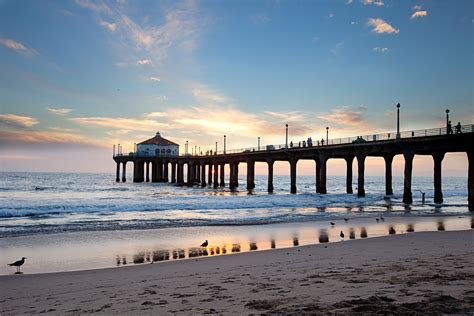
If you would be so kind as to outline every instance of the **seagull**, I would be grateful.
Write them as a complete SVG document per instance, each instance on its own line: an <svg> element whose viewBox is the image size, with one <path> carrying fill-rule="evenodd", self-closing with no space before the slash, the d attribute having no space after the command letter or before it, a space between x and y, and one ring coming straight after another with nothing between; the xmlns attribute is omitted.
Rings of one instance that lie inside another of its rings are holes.
<svg viewBox="0 0 474 316"><path fill-rule="evenodd" d="M345 236L344 234L342 230L341 229L340 236L342 239L343 241Z"/></svg>
<svg viewBox="0 0 474 316"><path fill-rule="evenodd" d="M344 218L344 221L348 222L346 221L350 220L348 218Z"/></svg>
<svg viewBox="0 0 474 316"><path fill-rule="evenodd" d="M10 264L7 265L12 266L18 267L17 268L17 273L20 273L21 267L24 264L26 257L22 257L22 259Z"/></svg>
<svg viewBox="0 0 474 316"><path fill-rule="evenodd" d="M349 237L351 239L355 239L355 235L354 231L351 231Z"/></svg>
<svg viewBox="0 0 474 316"><path fill-rule="evenodd" d="M208 245L208 240L207 240L203 243L202 243L200 247L207 247Z"/></svg>
<svg viewBox="0 0 474 316"><path fill-rule="evenodd" d="M384 221L384 217L380 217L380 220L383 221Z"/></svg>
<svg viewBox="0 0 474 316"><path fill-rule="evenodd" d="M390 227L389 232L389 234L396 234L396 232L394 228L392 227Z"/></svg>
<svg viewBox="0 0 474 316"><path fill-rule="evenodd" d="M376 218L376 221L379 222L379 218Z"/></svg>
<svg viewBox="0 0 474 316"><path fill-rule="evenodd" d="M330 222L330 225L333 226L336 224L334 222Z"/></svg>

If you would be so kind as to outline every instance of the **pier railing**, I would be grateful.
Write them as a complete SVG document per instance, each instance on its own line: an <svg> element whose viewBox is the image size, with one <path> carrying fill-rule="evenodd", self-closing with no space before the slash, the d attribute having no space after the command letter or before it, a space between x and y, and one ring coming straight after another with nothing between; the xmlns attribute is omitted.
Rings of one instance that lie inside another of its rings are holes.
<svg viewBox="0 0 474 316"><path fill-rule="evenodd" d="M288 150L299 149L309 147L320 147L347 144L354 144L361 143L413 138L465 133L474 133L474 124L468 125L461 125L460 128L453 126L452 130L448 131L447 127L425 129L406 131L402 131L398 136L396 132L381 133L377 134L355 136L330 139L313 140L309 145L307 140L295 143L289 143L287 148L286 144L268 145L263 145L259 147L253 147L234 149L230 149L225 151L221 150L209 152L205 152L201 155L181 154L178 156L204 156L228 154L242 153L261 152L280 150ZM116 154L113 156L127 156L142 157L136 153L132 152L128 154ZM165 155L167 156L158 156L161 157L177 157L175 156ZM142 156L145 157L158 157L156 156Z"/></svg>

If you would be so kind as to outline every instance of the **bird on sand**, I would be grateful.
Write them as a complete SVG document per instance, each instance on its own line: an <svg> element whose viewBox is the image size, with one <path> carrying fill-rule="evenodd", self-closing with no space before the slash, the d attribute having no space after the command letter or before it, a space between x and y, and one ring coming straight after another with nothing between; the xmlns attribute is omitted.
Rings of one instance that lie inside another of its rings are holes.
<svg viewBox="0 0 474 316"><path fill-rule="evenodd" d="M333 226L336 224L334 222L330 222L330 225Z"/></svg>
<svg viewBox="0 0 474 316"><path fill-rule="evenodd" d="M379 218L376 218L376 221L379 222Z"/></svg>
<svg viewBox="0 0 474 316"><path fill-rule="evenodd" d="M344 241L345 234L344 236L344 234L342 230L341 229L340 236Z"/></svg>
<svg viewBox="0 0 474 316"><path fill-rule="evenodd" d="M201 244L200 248L201 247L207 247L208 245L208 240L205 240L205 242Z"/></svg>
<svg viewBox="0 0 474 316"><path fill-rule="evenodd" d="M17 268L17 273L20 273L21 267L25 262L26 257L22 257L22 259L7 265L12 266L18 267Z"/></svg>
<svg viewBox="0 0 474 316"><path fill-rule="evenodd" d="M396 234L396 232L394 228L392 227L390 227L389 232L389 234Z"/></svg>
<svg viewBox="0 0 474 316"><path fill-rule="evenodd" d="M380 220L383 221L384 221L384 217L380 217Z"/></svg>
<svg viewBox="0 0 474 316"><path fill-rule="evenodd" d="M346 221L350 220L348 218L344 218L344 221L348 222Z"/></svg>

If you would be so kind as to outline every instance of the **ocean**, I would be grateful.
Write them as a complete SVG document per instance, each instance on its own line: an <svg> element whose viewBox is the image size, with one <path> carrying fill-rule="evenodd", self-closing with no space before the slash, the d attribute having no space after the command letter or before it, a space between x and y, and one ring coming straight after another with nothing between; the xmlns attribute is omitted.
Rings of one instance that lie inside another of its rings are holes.
<svg viewBox="0 0 474 316"><path fill-rule="evenodd" d="M35 253L36 263L29 272L48 272L108 267L131 262L142 263L154 259L153 253L167 253L172 260L174 251L182 251L185 258L192 257L192 250L206 238L221 250L226 245L229 250L237 243L241 251L279 247L318 243L322 232L326 233L330 240L338 241L339 230L345 230L348 236L351 229L361 234L363 229L371 237L386 234L390 225L397 225L398 232L407 232L409 226L419 222L417 230L438 230L441 218L447 229L469 229L472 218L467 209L467 182L465 178L443 177L444 204L440 205L433 204L433 181L431 177L414 177L412 184L414 203L408 208L402 203L403 177L393 177L394 196L387 198L384 194L384 178L367 176L365 180L366 198L345 194L345 177L330 176L327 180L328 195L315 194L315 176L297 176L298 194L289 194L290 180L288 176L274 176L274 194L266 193L267 176L255 176L256 188L252 194L247 193L245 176L239 179L240 189L231 193L228 188L218 189L194 187L183 187L162 183L116 183L114 174L57 173L0 173L0 233L1 265L24 255L28 257ZM375 218L384 217L384 224L376 225ZM422 203L421 191L426 193L426 202ZM337 227L328 226L330 221L335 222ZM3 267L0 273L10 273ZM355 177L353 187L357 186ZM453 221L456 217L463 220Z"/></svg>

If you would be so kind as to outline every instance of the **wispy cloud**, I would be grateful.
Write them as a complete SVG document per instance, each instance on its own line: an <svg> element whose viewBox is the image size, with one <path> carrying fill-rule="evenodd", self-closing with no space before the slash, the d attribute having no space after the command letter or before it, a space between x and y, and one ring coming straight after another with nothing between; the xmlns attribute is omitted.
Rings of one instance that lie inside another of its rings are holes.
<svg viewBox="0 0 474 316"><path fill-rule="evenodd" d="M143 59L139 60L135 63L138 65L148 65L152 64L152 61L149 59Z"/></svg>
<svg viewBox="0 0 474 316"><path fill-rule="evenodd" d="M180 49L185 52L191 52L197 45L196 43L199 37L199 33L197 7L197 2L193 1L186 1L181 3L173 2L173 6L165 7L163 19L157 18L152 20L161 22L155 25L151 23L152 19L143 19L140 23L134 20L127 9L131 6L115 2L94 2L86 0L75 0L76 4L91 11L95 14L99 16L99 21L110 21L105 27L113 25L116 44L125 49L124 53L124 57L140 52L148 55L146 59L151 61L144 64L152 64L156 66L162 62L168 57L170 50L175 49ZM124 65L131 63L125 62Z"/></svg>
<svg viewBox="0 0 474 316"><path fill-rule="evenodd" d="M352 4L353 2L353 0L347 0L346 3L346 5Z"/></svg>
<svg viewBox="0 0 474 316"><path fill-rule="evenodd" d="M57 115L65 115L73 111L73 109L67 108L54 108L46 107L46 109L49 113Z"/></svg>
<svg viewBox="0 0 474 316"><path fill-rule="evenodd" d="M330 51L331 53L335 55L339 55L339 54L344 47L345 44L344 41L340 41L342 42L338 42Z"/></svg>
<svg viewBox="0 0 474 316"><path fill-rule="evenodd" d="M68 146L78 144L82 145L100 147L107 146L110 144L105 144L99 140L86 137L77 133L54 132L44 131L36 131L32 130L24 131L4 131L0 130L0 147L9 146L19 146L37 144L44 144L53 145L62 144Z"/></svg>
<svg viewBox="0 0 474 316"><path fill-rule="evenodd" d="M356 126L366 125L367 121L364 117L364 114L367 108L368 107L361 105L363 106L351 107L346 106L334 108L330 113L326 113L317 115L317 118L324 121L335 124L338 126L346 127L349 126L353 127Z"/></svg>
<svg viewBox="0 0 474 316"><path fill-rule="evenodd" d="M250 16L250 20L251 20L253 24L258 25L264 25L269 23L271 19L269 18L267 14L261 13L257 13L259 14L254 14Z"/></svg>
<svg viewBox="0 0 474 316"><path fill-rule="evenodd" d="M150 118L165 117L167 116L167 113L163 112L149 112L151 113L147 113L145 116Z"/></svg>
<svg viewBox="0 0 474 316"><path fill-rule="evenodd" d="M397 34L399 33L399 29L394 28L394 27L382 19L380 18L369 18L367 23L369 26L373 26L372 32L380 34L384 34L385 33L390 34L394 33Z"/></svg>
<svg viewBox="0 0 474 316"><path fill-rule="evenodd" d="M428 14L429 13L425 10L421 10L423 11L416 11L411 15L410 19L413 19L422 17L426 17Z"/></svg>
<svg viewBox="0 0 474 316"><path fill-rule="evenodd" d="M389 49L385 47L377 47L373 48L373 51L383 53L385 53L389 51Z"/></svg>
<svg viewBox="0 0 474 316"><path fill-rule="evenodd" d="M148 81L152 81L159 82L162 80L158 77L152 76L144 78Z"/></svg>
<svg viewBox="0 0 474 316"><path fill-rule="evenodd" d="M192 88L192 93L196 100L201 104L213 105L214 104L228 104L232 103L232 99L228 98L228 97L216 90L210 88L205 85L200 84Z"/></svg>
<svg viewBox="0 0 474 316"><path fill-rule="evenodd" d="M17 115L13 114L0 114L0 127L5 126L3 127L12 128L19 128L21 129L30 127L35 125L39 123L37 119L33 117Z"/></svg>
<svg viewBox="0 0 474 316"><path fill-rule="evenodd" d="M36 50L27 47L23 44L19 42L12 39L6 38L0 38L0 44L19 53L21 53L28 56L32 56L33 55L38 54Z"/></svg>
<svg viewBox="0 0 474 316"><path fill-rule="evenodd" d="M117 28L117 24L115 23L111 23L101 20L99 22L100 25L109 30L112 32L115 32Z"/></svg>
<svg viewBox="0 0 474 316"><path fill-rule="evenodd" d="M167 126L169 124L156 121L156 120L144 117L140 118L134 118L112 117L77 117L75 118L70 118L69 120L77 124L85 126L92 126L109 128L116 129L124 129L136 131L154 131Z"/></svg>
<svg viewBox="0 0 474 316"><path fill-rule="evenodd" d="M361 0L361 3L365 5L371 5L380 6L384 6L384 2L381 0Z"/></svg>

